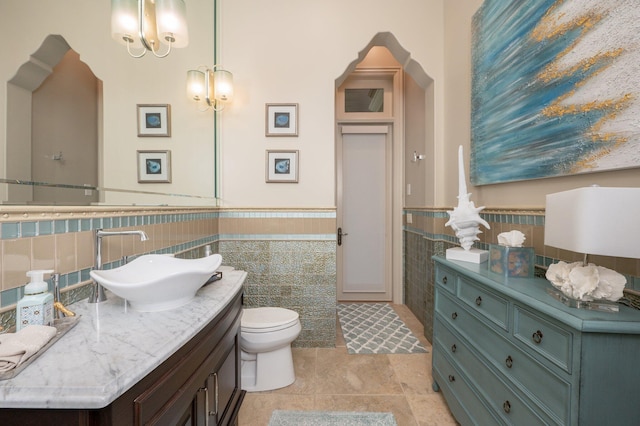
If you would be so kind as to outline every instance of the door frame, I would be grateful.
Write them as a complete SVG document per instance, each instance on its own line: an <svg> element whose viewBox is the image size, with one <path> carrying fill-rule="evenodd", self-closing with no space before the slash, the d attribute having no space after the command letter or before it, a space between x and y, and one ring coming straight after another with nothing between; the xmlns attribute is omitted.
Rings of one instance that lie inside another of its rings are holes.
<svg viewBox="0 0 640 426"><path fill-rule="evenodd" d="M392 282L392 302L398 304L404 304L403 266L403 223L404 189L404 91L403 71L402 67L375 67L377 68L358 69L352 72L342 85L336 91L336 125L335 129L336 151L336 207L341 203L342 193L339 187L337 174L342 172L342 160L338 145L342 125L387 124L391 126L392 145L391 152L392 175L391 190L391 227L390 231L392 268L391 272ZM362 114L353 115L344 113L344 88L348 86L350 79L370 79L376 76L388 76L392 77L393 98L390 116L369 118ZM341 280L341 260L338 256L336 260L338 280ZM341 224L340 209L336 215L338 228Z"/></svg>

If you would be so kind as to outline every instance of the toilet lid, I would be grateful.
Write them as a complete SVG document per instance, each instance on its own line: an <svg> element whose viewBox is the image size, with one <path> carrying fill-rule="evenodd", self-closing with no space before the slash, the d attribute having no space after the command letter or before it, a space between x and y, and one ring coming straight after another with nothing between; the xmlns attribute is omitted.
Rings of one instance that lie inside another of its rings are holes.
<svg viewBox="0 0 640 426"><path fill-rule="evenodd" d="M241 328L263 329L288 325L297 321L299 317L298 313L294 311L282 308L272 307L261 307L259 308L245 308L242 315L241 324Z"/></svg>

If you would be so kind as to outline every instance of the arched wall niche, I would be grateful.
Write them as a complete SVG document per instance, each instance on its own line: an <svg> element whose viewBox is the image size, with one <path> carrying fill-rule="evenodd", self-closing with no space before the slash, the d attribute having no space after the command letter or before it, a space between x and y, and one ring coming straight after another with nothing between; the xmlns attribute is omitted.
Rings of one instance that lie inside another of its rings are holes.
<svg viewBox="0 0 640 426"><path fill-rule="evenodd" d="M434 79L427 74L419 63L412 58L410 52L406 50L391 32L381 32L376 34L364 48L358 52L357 56L346 68L343 74L338 77L335 82L336 92L358 67L369 60L368 55L379 47L386 48L391 55L403 70L403 92L401 98L404 105L403 115L397 123L402 126L402 150L395 151L403 155L402 169L404 187L403 202L403 207L433 207L435 203L435 170L433 162L436 157L435 134L435 104ZM414 153L425 156L423 160L414 161Z"/></svg>
<svg viewBox="0 0 640 426"><path fill-rule="evenodd" d="M2 177L12 180L30 181L61 185L61 187L20 185L8 185L2 201L7 204L90 204L99 200L97 191L82 191L67 189L64 185L81 183L94 187L98 187L100 138L99 128L101 119L102 84L61 35L49 35L38 48L7 83L7 134L5 152L5 172Z"/></svg>
<svg viewBox="0 0 640 426"><path fill-rule="evenodd" d="M342 75L336 79L336 88L340 87L349 76L365 58L373 47L378 46L387 48L406 73L422 88L425 89L434 82L430 75L429 77L419 63L412 59L410 53L405 49L402 46L393 34L389 32L379 32L371 40L358 54L357 58L349 64Z"/></svg>

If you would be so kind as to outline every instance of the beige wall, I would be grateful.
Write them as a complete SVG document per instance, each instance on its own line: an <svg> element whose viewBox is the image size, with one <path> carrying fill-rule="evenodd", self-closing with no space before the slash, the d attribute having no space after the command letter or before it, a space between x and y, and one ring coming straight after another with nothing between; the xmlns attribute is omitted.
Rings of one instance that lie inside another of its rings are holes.
<svg viewBox="0 0 640 426"><path fill-rule="evenodd" d="M468 170L470 128L470 21L482 0L405 0L399 3L377 0L302 2L295 0L260 2L253 0L218 0L220 18L219 63L234 73L236 94L233 104L220 115L223 205L233 207L326 207L335 205L334 130L334 102L335 82L377 33L389 30L434 81L433 150L429 163L436 175L426 186L434 189L425 203L437 206L454 205L457 193L457 146L465 146L465 163ZM47 0L20 1L12 0L1 3L0 37L11 42L0 63L0 79L7 82L49 34L61 34L104 83L104 186L150 190L149 185L137 184L135 151L139 149L171 149L173 157L173 184L154 184L152 190L211 196L213 192L213 113L199 113L184 95L186 70L202 64L213 65L213 0L187 1L190 42L188 48L175 50L168 58L131 59L110 36L110 2L66 1L64 7ZM546 193L592 184L632 187L640 182L640 169L468 188L477 204L495 207L543 207ZM268 138L264 136L264 109L267 102L299 102L300 136L293 138ZM137 138L135 107L137 103L169 103L172 107L172 138ZM296 184L265 184L264 179L265 149L300 149L300 182ZM0 102L0 153L4 145L7 115L4 102ZM111 197L107 202L137 202L136 197ZM6 85L0 85L0 101L5 98ZM2 158L0 172L7 160Z"/></svg>
<svg viewBox="0 0 640 426"><path fill-rule="evenodd" d="M463 144L468 180L470 131L471 50L471 19L478 7L482 4L482 0L447 0L444 5L445 13L445 53L446 96L445 111L445 142L443 146L443 163L434 165L439 171L438 176L441 183L437 186L444 193L436 199L449 206L457 204L457 147ZM468 190L472 193L472 200L478 205L484 205L497 208L502 207L545 207L545 194L596 184L603 186L619 186L623 187L640 186L640 168L627 170L586 174L568 177L542 179L477 187L469 186Z"/></svg>
<svg viewBox="0 0 640 426"><path fill-rule="evenodd" d="M334 165L335 125L335 82L377 33L389 31L435 81L443 80L443 0L405 0L399 3L382 0L332 0L309 2L294 0L276 0L265 2L250 0L221 0L221 64L233 72L236 89L234 103L222 115L222 197L224 206L299 207L323 207L335 205L335 169ZM300 149L300 175L298 184L266 184L264 175L265 149ZM299 137L266 138L264 133L265 103L299 103ZM437 83L435 90L435 109L442 111L444 103L444 87ZM435 138L443 143L443 116L439 113L436 122Z"/></svg>

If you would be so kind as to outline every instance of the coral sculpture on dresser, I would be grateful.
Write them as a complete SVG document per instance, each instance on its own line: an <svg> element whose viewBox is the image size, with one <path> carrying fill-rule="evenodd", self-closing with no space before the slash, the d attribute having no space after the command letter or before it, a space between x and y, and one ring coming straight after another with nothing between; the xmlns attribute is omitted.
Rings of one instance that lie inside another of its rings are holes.
<svg viewBox="0 0 640 426"><path fill-rule="evenodd" d="M450 226L454 231L456 236L459 240L461 247L450 248L446 252L446 258L452 260L460 260L475 263L481 263L488 260L488 251L475 248L472 247L475 241L480 240L477 236L481 231L479 225L482 224L485 228L490 229L489 224L481 218L479 213L484 207L476 207L470 199L471 194L467 192L466 179L464 168L463 153L463 147L460 146L458 152L459 189L458 200L458 206L453 209L453 211L448 211L450 219L444 226Z"/></svg>

